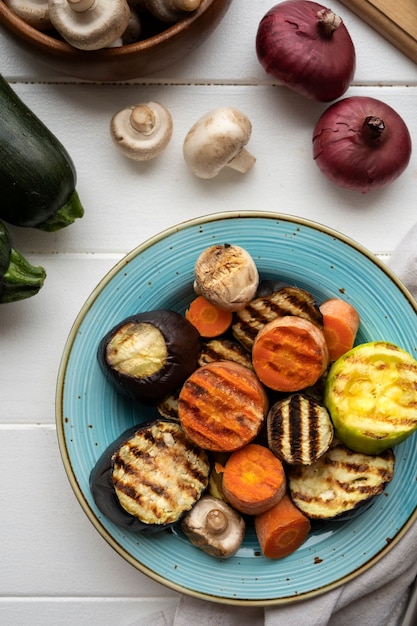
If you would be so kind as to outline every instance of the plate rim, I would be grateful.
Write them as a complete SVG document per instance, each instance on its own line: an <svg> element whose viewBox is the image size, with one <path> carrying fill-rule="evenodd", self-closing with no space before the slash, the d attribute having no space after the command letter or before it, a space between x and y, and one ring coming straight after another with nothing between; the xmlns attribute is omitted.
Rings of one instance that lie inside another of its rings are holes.
<svg viewBox="0 0 417 626"><path fill-rule="evenodd" d="M387 545L365 563L358 567L351 573L316 589L288 597L259 599L223 597L200 591L194 590L166 578L139 561L117 542L108 530L103 526L90 506L79 484L71 463L65 434L63 408L65 376L74 342L80 327L86 315L102 291L119 271L145 250L164 239L180 231L213 222L237 218L282 221L318 230L345 243L366 257L381 269L403 294L417 315L417 302L398 276L380 259L363 245L333 228L316 221L294 215L272 211L245 210L212 213L188 219L167 228L148 238L127 253L103 276L90 293L75 318L66 340L60 361L56 383L55 404L55 418L58 443L61 458L70 484L79 504L90 521L101 536L126 562L153 580L173 591L199 599L234 606L282 606L292 604L322 595L353 580L369 569L385 556L404 536L417 519L417 506L407 520Z"/></svg>

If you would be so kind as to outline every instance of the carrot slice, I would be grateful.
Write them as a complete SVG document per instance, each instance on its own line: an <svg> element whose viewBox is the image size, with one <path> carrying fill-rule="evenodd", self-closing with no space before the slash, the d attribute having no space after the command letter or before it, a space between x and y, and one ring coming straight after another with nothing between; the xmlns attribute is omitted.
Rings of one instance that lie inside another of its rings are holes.
<svg viewBox="0 0 417 626"><path fill-rule="evenodd" d="M322 303L319 307L323 317L323 331L329 351L330 360L335 361L354 346L355 339L360 323L360 318L358 312L352 305L341 299L333 298Z"/></svg>
<svg viewBox="0 0 417 626"><path fill-rule="evenodd" d="M255 371L259 379L268 387L276 391L289 392L297 391L309 386L314 385L327 368L329 360L327 345L322 330L310 321L297 316L286 316L277 318L266 324L257 334L252 349L252 360Z"/></svg>
<svg viewBox="0 0 417 626"><path fill-rule="evenodd" d="M265 512L255 517L255 529L261 549L265 557L275 559L286 557L300 547L307 537L311 527L309 519L294 505L288 494L285 494L276 505L269 509Z"/></svg>
<svg viewBox="0 0 417 626"><path fill-rule="evenodd" d="M266 447L255 443L251 443L232 453L225 465L223 473L222 489L225 497L234 508L245 514L256 515L266 511L279 501L286 492L286 476L281 461Z"/></svg>
<svg viewBox="0 0 417 626"><path fill-rule="evenodd" d="M198 296L191 303L185 313L186 318L198 331L202 337L208 338L217 337L226 332L231 325L233 317L233 312L218 308L212 304L202 296Z"/></svg>

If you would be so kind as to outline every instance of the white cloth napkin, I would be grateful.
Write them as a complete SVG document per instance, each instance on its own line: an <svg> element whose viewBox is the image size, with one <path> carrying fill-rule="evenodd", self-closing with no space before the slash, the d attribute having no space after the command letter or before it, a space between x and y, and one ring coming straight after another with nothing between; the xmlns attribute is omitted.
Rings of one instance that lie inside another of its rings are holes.
<svg viewBox="0 0 417 626"><path fill-rule="evenodd" d="M143 626L191 626L393 626L401 626L410 587L417 575L417 521L393 548L373 566L353 580L342 586L312 599L281 606L253 607L230 606L202 600L187 596L181 596L177 605L172 611L161 611L150 616L143 622ZM417 223L400 243L392 255L388 264L417 300Z"/></svg>

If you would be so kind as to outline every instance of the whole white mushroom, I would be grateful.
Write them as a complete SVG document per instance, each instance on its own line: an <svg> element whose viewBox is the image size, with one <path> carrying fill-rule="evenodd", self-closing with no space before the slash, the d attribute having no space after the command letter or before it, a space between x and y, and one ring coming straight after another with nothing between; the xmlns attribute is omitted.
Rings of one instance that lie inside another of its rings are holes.
<svg viewBox="0 0 417 626"><path fill-rule="evenodd" d="M68 43L81 50L95 50L112 46L124 33L128 25L130 17L130 7L126 0L48 0L49 16L54 27Z"/></svg>
<svg viewBox="0 0 417 626"><path fill-rule="evenodd" d="M183 146L184 159L191 170L198 177L208 179L215 177L225 167L229 167L243 173L249 171L256 161L255 157L247 151L245 147L251 136L252 126L248 117L237 109L230 107L220 107L207 113L196 122L186 135Z"/></svg>
<svg viewBox="0 0 417 626"><path fill-rule="evenodd" d="M160 102L151 101L127 107L114 114L110 123L110 131L113 142L124 155L134 160L143 161L152 159L159 155L167 146L172 136L173 128L172 116L167 108Z"/></svg>

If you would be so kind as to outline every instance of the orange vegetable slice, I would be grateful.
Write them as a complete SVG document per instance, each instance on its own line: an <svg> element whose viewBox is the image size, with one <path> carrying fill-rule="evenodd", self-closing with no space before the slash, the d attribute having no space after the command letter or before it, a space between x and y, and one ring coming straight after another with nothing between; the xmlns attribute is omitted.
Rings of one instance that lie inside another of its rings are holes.
<svg viewBox="0 0 417 626"><path fill-rule="evenodd" d="M205 449L220 452L234 451L252 441L258 433L264 421L269 405L265 390L253 371L243 365L230 361L220 361L207 364L195 370L182 386L178 401L178 415L184 430L193 441Z"/></svg>
<svg viewBox="0 0 417 626"><path fill-rule="evenodd" d="M252 360L255 371L261 382L271 389L284 392L294 392L315 384L327 368L329 360L328 350L324 335L320 328L306 319L296 316L286 316L277 318L264 326L258 333L255 339L252 350Z"/></svg>
<svg viewBox="0 0 417 626"><path fill-rule="evenodd" d="M360 323L360 318L358 313L352 305L341 299L333 298L322 303L319 307L323 317L323 331L328 348L330 360L335 361L354 346L356 336Z"/></svg>
<svg viewBox="0 0 417 626"><path fill-rule="evenodd" d="M255 443L251 443L232 453L225 465L223 473L222 490L225 497L232 506L243 514L256 515L266 511L279 501L286 492L286 479L282 462L266 447Z"/></svg>
<svg viewBox="0 0 417 626"><path fill-rule="evenodd" d="M199 296L190 303L189 307L185 312L186 319L195 327L202 337L207 338L217 337L225 333L232 324L233 312L221 309L211 303L202 296Z"/></svg>
<svg viewBox="0 0 417 626"><path fill-rule="evenodd" d="M255 517L255 529L261 549L265 557L273 559L283 558L294 552L303 544L307 537L311 527L310 521L293 503L288 494L285 494L276 505L269 509L265 512Z"/></svg>

